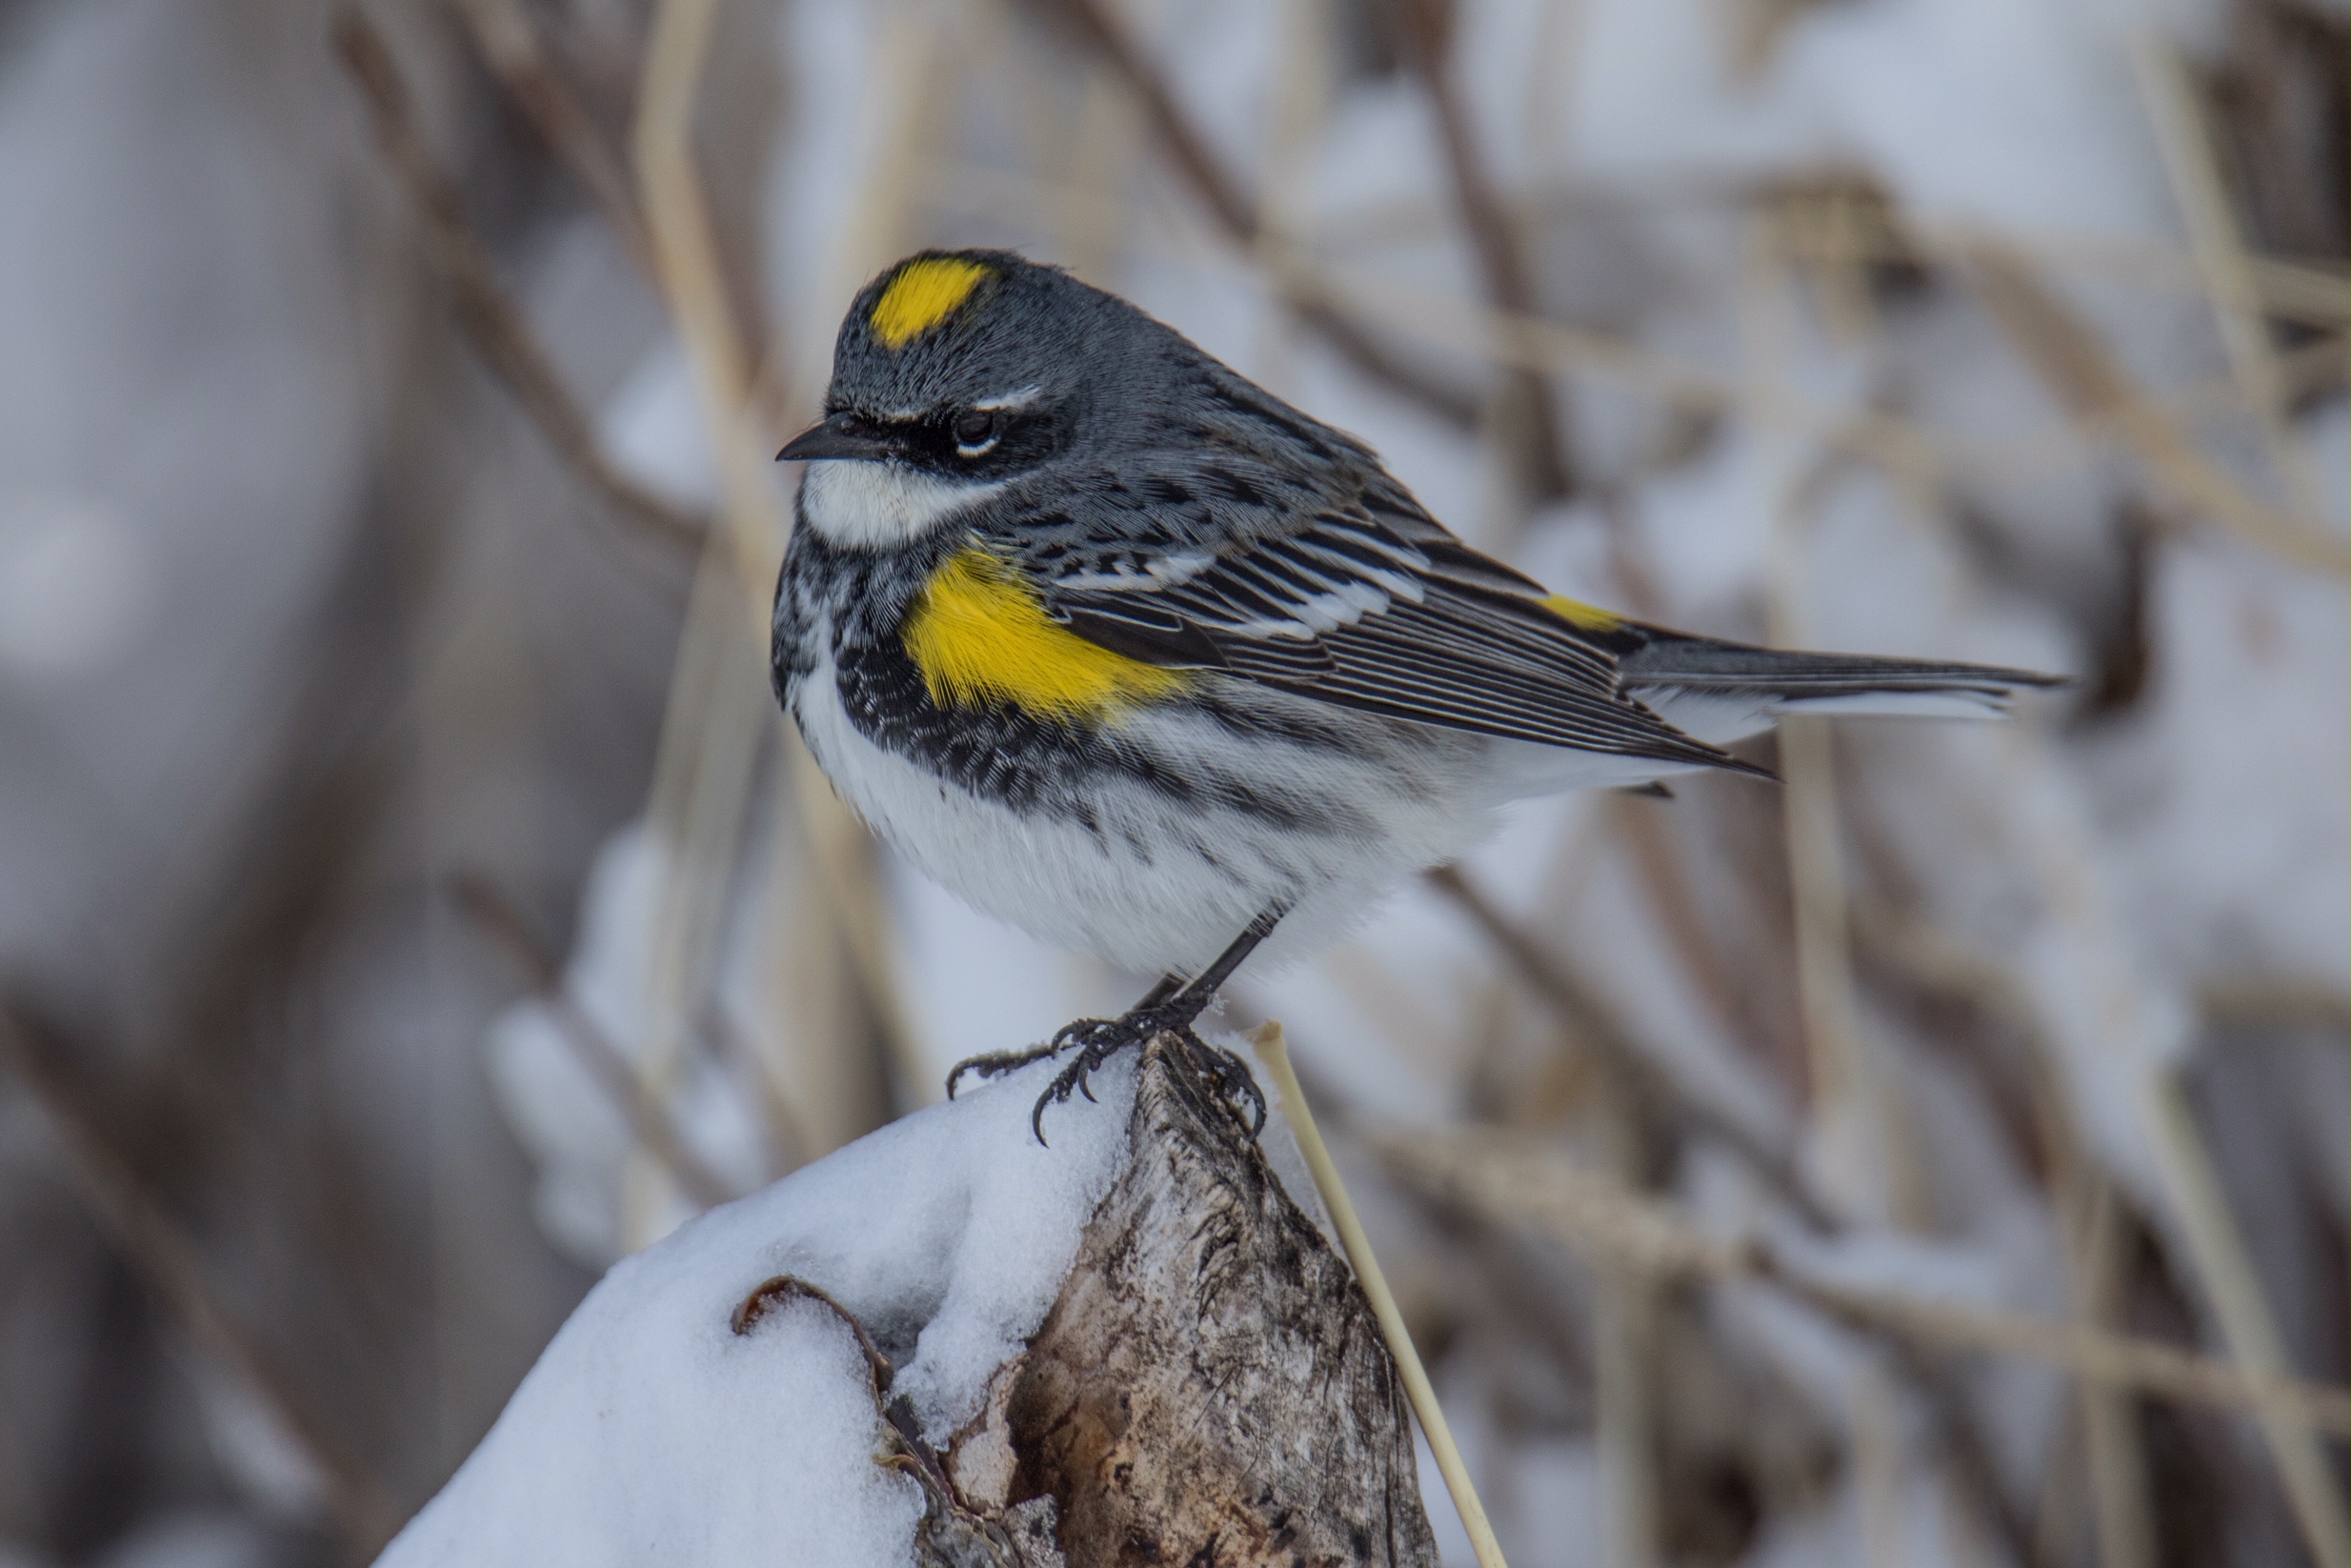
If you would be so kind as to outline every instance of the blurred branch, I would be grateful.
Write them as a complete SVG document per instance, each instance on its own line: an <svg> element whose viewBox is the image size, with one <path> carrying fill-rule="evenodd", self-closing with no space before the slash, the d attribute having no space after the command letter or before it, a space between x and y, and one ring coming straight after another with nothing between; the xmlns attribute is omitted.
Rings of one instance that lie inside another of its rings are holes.
<svg viewBox="0 0 2351 1568"><path fill-rule="evenodd" d="M2217 1028L2312 1029L2338 1035L2351 1035L2351 1000L2337 982L2322 978L2281 975L2218 975L2202 981L2197 989L2198 1007L2207 1022Z"/></svg>
<svg viewBox="0 0 2351 1568"><path fill-rule="evenodd" d="M1650 1111L1661 1116L1675 1113L1737 1152L1814 1231L1826 1232L1839 1228L1791 1160L1727 1116L1687 1092L1672 1074L1657 1065L1597 995L1558 957L1533 940L1454 867L1430 871L1428 880L1465 912L1498 947L1517 972L1596 1053L1603 1056ZM1986 1438L1950 1378L1903 1342L1890 1345L1895 1366L1919 1392L1948 1448L1955 1477L2020 1561L2033 1562L2029 1533L2004 1496Z"/></svg>
<svg viewBox="0 0 2351 1568"><path fill-rule="evenodd" d="M1290 287L1362 314L1376 316L1403 335L1500 363L1583 378L1646 394L1696 414L1736 414L1778 429L1819 432L1828 442L1906 478L1942 483L1989 473L2015 481L2077 465L2089 451L2078 430L2062 428L1989 440L1957 437L1883 410L1840 408L1783 388L1754 388L1731 373L1600 332L1496 309L1443 291L1345 266L1308 268L1293 255ZM926 191L926 200L946 211L989 213L1016 201L1049 221L1066 200L1058 186L970 163L941 163ZM2343 341L2332 338L2295 350L2279 362L2289 386L2307 391L2342 380ZM2241 398L2233 376L2149 398L2145 406L2171 422L2218 407L2237 408ZM2298 530L2285 553L2301 560L2302 532Z"/></svg>
<svg viewBox="0 0 2351 1568"><path fill-rule="evenodd" d="M2310 1419L2300 1401L2278 1390L2293 1386L2283 1344L2256 1269L2179 1078L2173 1071L2160 1066L2147 1073L2146 1110L2160 1175L2224 1340L2247 1382L2272 1391L2257 1402L2255 1415L2314 1561L2325 1568L2344 1568L2351 1563L2351 1530L2332 1458L2309 1429Z"/></svg>
<svg viewBox="0 0 2351 1568"><path fill-rule="evenodd" d="M652 243L619 153L606 139L518 0L444 0L463 18L491 71L502 82L547 144L602 211L619 242L649 284L658 285Z"/></svg>
<svg viewBox="0 0 2351 1568"><path fill-rule="evenodd" d="M1398 10L1409 58L1433 105L1461 223L1484 276L1487 296L1500 311L1523 317L1539 314L1524 237L1478 155L1451 64L1456 17L1453 0L1405 0ZM1557 408L1549 384L1539 372L1523 367L1507 374L1506 396L1515 407L1517 428L1507 430L1520 483L1530 500L1547 500L1573 493L1577 481L1560 438Z"/></svg>
<svg viewBox="0 0 2351 1568"><path fill-rule="evenodd" d="M1979 294L2016 349L2080 426L2110 435L2139 457L2156 485L2177 503L2228 528L2249 542L2298 564L2339 574L2351 566L2351 548L2304 519L2280 513L2252 497L2199 450L2173 419L2143 397L2087 325L2038 278L2023 258L2003 248L1986 243L1976 248L1970 258Z"/></svg>
<svg viewBox="0 0 2351 1568"><path fill-rule="evenodd" d="M2132 37L2129 51L2143 103L2154 123L2174 198L2188 230L2192 252L2246 405L2261 426L2270 461L2301 517L2318 515L2315 483L2290 427L2290 398L2215 151L2187 67L2174 47L2144 28Z"/></svg>
<svg viewBox="0 0 2351 1568"><path fill-rule="evenodd" d="M654 979L653 1063L673 1059L690 1026L691 976L725 893L761 737L777 722L763 666L745 665L744 643L763 639L786 522L777 513L769 455L774 444L754 405L754 356L730 300L720 248L693 149L694 111L718 10L717 0L664 0L655 11L630 148L665 299L693 368L721 469L726 530L705 556L675 665L646 814L677 851L677 867L663 893ZM928 1086L890 964L886 918L867 834L831 790L817 782L795 734L783 739L792 799L878 1033L913 1095ZM888 232L921 127L905 125L897 154L868 187L857 223L840 243L842 261L861 265L857 240ZM918 73L900 56L900 99L918 100ZM926 32L900 32L917 55L935 42Z"/></svg>
<svg viewBox="0 0 2351 1568"><path fill-rule="evenodd" d="M675 1178L681 1190L703 1209L717 1207L737 1195L693 1153L633 1065L572 995L551 955L536 938L524 915L496 885L479 874L458 874L450 883L458 906L523 974L535 999L548 1009L575 1058L626 1119L638 1142Z"/></svg>
<svg viewBox="0 0 2351 1568"><path fill-rule="evenodd" d="M2153 1568L2156 1559L2144 1445L2135 1408L2111 1386L2083 1389L2079 1402L2101 1568ZM2119 1199L2112 1183L2100 1174L2078 1172L2069 1194L2071 1214L2061 1216L2070 1234L2067 1252L2076 1297L2088 1323L2101 1330L2120 1325L2127 1280Z"/></svg>
<svg viewBox="0 0 2351 1568"><path fill-rule="evenodd" d="M1095 52L1134 95L1169 162L1234 244L1254 256L1262 256L1267 237L1258 210L1217 159L1180 106L1163 76L1146 60L1133 36L1099 0L1027 0L1034 10L1059 22L1085 47ZM1298 317L1360 372L1456 426L1470 427L1478 419L1476 400L1436 379L1373 337L1367 328L1317 291L1303 286L1288 257L1275 257L1270 280Z"/></svg>
<svg viewBox="0 0 2351 1568"><path fill-rule="evenodd" d="M560 456L633 525L670 544L691 546L702 539L706 523L647 491L614 465L498 276L489 254L468 218L458 190L437 165L413 116L409 95L387 43L362 11L348 7L337 13L332 29L337 54L367 103L380 150L419 212L428 252L448 288L458 325L484 359L505 382Z"/></svg>
<svg viewBox="0 0 2351 1568"><path fill-rule="evenodd" d="M324 1483L329 1511L362 1558L371 1558L396 1533L401 1518L387 1496L343 1444L334 1427L314 1417L296 1396L291 1382L233 1317L211 1285L193 1247L113 1141L47 1048L12 1010L0 1005L0 1061L17 1077L56 1132L87 1204L123 1254L191 1337L263 1405Z"/></svg>
<svg viewBox="0 0 2351 1568"><path fill-rule="evenodd" d="M1573 1248L1616 1266L1672 1278L1749 1279L1772 1286L1849 1325L1890 1331L1941 1348L2038 1359L2090 1382L2233 1410L2274 1413L2308 1431L2351 1434L2351 1390L2245 1369L2162 1343L1989 1308L1962 1305L1824 1278L1760 1236L1726 1238L1708 1232L1674 1204L1639 1196L1614 1182L1577 1171L1553 1152L1472 1134L1366 1133L1371 1145L1412 1179L1499 1218L1538 1225Z"/></svg>
<svg viewBox="0 0 2351 1568"><path fill-rule="evenodd" d="M1427 873L1427 882L1462 911L1487 935L1524 982L1555 1010L1581 1042L1625 1080L1652 1111L1688 1123L1735 1151L1817 1230L1834 1229L1836 1221L1812 1194L1790 1157L1726 1114L1687 1091L1640 1046L1615 1012L1565 960L1540 946L1455 867L1447 866Z"/></svg>
<svg viewBox="0 0 2351 1568"><path fill-rule="evenodd" d="M1665 830L1658 802L1618 794L1608 803L1609 827L1638 873L1661 929L1677 952L1701 1003L1727 1037L1748 1043L1751 1055L1781 1076L1799 1102L1808 1093L1801 1044L1761 1015L1753 999L1754 976L1743 969L1738 975L1709 928L1697 894ZM1652 604L1635 603L1636 614L1655 614ZM1627 597L1638 601L1649 596L1628 592Z"/></svg>
<svg viewBox="0 0 2351 1568"><path fill-rule="evenodd" d="M1481 1568L1507 1568L1499 1546L1402 1316L1289 1060L1281 1024L1270 1021L1252 1034L1251 1043L1276 1083L1281 1111L1386 1344Z"/></svg>

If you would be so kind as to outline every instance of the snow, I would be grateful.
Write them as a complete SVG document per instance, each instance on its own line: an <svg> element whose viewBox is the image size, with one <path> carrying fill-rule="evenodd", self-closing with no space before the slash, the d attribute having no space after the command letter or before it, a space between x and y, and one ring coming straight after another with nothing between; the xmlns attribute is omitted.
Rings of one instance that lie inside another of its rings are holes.
<svg viewBox="0 0 2351 1568"><path fill-rule="evenodd" d="M872 1462L882 1429L860 1350L837 1317L807 1297L768 1313L739 1337L730 1327L734 1309L769 1277L787 1274L821 1287L860 1321L898 1367L892 1393L909 1397L927 1439L939 1447L980 1413L990 1379L1041 1323L1071 1263L1085 1221L1124 1165L1133 1068L1121 1060L1094 1080L1099 1105L1075 1100L1048 1114L1049 1149L1031 1136L1029 1110L1050 1073L1042 1063L893 1123L752 1196L710 1212L616 1265L579 1305L471 1458L378 1559L381 1568L431 1568L534 1562L593 1566L688 1560L716 1568L799 1560L852 1568L906 1562L922 1504L917 1483Z"/></svg>
<svg viewBox="0 0 2351 1568"><path fill-rule="evenodd" d="M2150 495L2134 464L2096 440L2077 439L2061 406L1949 254L1838 331L1796 266L1758 282L1758 191L1861 181L1930 240L1993 233L2012 245L2153 397L2210 387L2227 372L2206 302L2067 261L2101 245L2136 256L2182 246L2180 217L2129 51L2151 39L2201 58L2218 46L2224 9L2209 0L1882 0L1795 9L1774 38L1705 0L1508 0L1461 9L1462 95L1504 196L1521 202L1544 309L1644 352L1769 391L1768 417L1735 398L1693 435L1650 391L1562 373L1577 455L1596 482L1576 503L1522 518L1497 482L1493 453L1282 326L1257 268L1219 249L1166 171L1129 147L1131 209L1100 278L1247 373L1375 445L1435 514L1569 593L1749 639L1797 624L1815 647L1983 660L2079 674L2092 659L2115 569L2118 508ZM2008 726L1841 726L1837 774L1856 926L1899 913L1981 974L1982 1032L2014 1034L2095 1162L2160 1233L2169 1208L2145 1119L2156 1077L2207 1060L2199 988L2266 977L2338 995L2351 981L2351 627L2341 582L2249 552L2194 516L2168 519L2147 588L2153 672L2135 708L2102 725L2068 726L2068 698L2035 699ZM732 1239L713 1256L712 1219L619 1266L419 1531L503 1486L589 1486L580 1477L704 1466L731 1518L750 1441L561 1447L569 1480L538 1482L501 1454L590 1408L682 1410L649 1380L743 1370L713 1392L712 1425L804 1400L843 1453L810 1459L869 1526L845 1560L903 1539L906 1501L861 1469L874 1433L843 1339L813 1308L725 1339L724 1310L783 1253L855 1236L800 1273L922 1329L900 1385L938 1433L972 1410L988 1374L1051 1296L1043 1258L987 1282L934 1250L973 1244L960 1228L982 1177L946 1160L937 1190L814 1214L840 1171L967 1110L929 1112L719 1214ZM1817 1150L1827 1117L1804 1099L1777 802L1658 808L1732 987L1753 985L1734 1019L1703 996L1601 801L1532 802L1508 814L1468 874L1530 931L1555 944L1678 1079L1763 1138ZM1450 1125L1511 1090L1497 1062L1554 1059L1558 1021L1499 975L1490 948L1443 898L1400 887L1350 940L1310 965L1243 970L1224 1019L1283 1020L1301 1067L1365 1121ZM1889 1203L1859 1203L1835 1236L1788 1244L1811 1268L1858 1284L2061 1317L2070 1306L2056 1206L1986 1087L2001 1069L1893 1002L1864 972L1855 1012L1870 1057L1915 1132L1900 1150L1927 1194L1926 1229L1893 1224ZM1853 1563L1893 1544L1915 1564L1968 1560L1934 1450L1867 1338L1764 1292L1723 1292L1706 1306L1723 1346L1761 1385L1794 1390L1848 1461L1819 1497L1773 1514L1745 1561ZM817 367L842 298L860 278L839 276L834 234L862 221L857 182L889 154L875 64L906 45L874 8L807 4L791 10L789 135L771 172L767 264L793 363ZM1279 195L1334 269L1459 299L1479 293L1425 102L1409 70L1335 82L1328 118ZM1118 1007L1147 976L1111 975L973 913L884 854L884 895L915 1049L934 1069ZM575 1256L609 1261L628 1245L626 1131L551 1033L544 1010L519 1010L492 1046L507 1103L540 1169L542 1216ZM1523 1561L1590 1561L1603 1489L1589 1432L1530 1434L1508 1426L1506 1376L1437 1368L1507 1539L1539 1541ZM1289 26L1280 7L1138 11L1141 31L1220 157L1264 191L1270 103ZM628 858L652 853L624 837L587 899L573 992L633 1053L650 900ZM691 390L671 348L653 355L604 416L617 450L650 484L711 494ZM2067 1436L2060 1383L2046 1369L2000 1361L1970 1381L2016 1496ZM1030 167L1037 128L1060 123L1037 77L1037 102L1007 104L976 67L958 158L1057 180L1056 146ZM1679 1201L1725 1229L1790 1235L1781 1200L1707 1146L1685 1149L1673 1183ZM757 1177L756 1129L727 1121L724 1075L697 1065L674 1097L694 1147L746 1184ZM2345 527L2351 417L2341 398L2301 413L2292 436L2316 482L2321 523ZM1011 243L1064 262L1075 246L1061 218L963 210L908 233L907 243ZM2229 479L2275 505L2276 480L2240 411L2187 422ZM2350 1136L2314 1095L2293 1141L2339 1215ZM644 1367L593 1348L655 1292L679 1342ZM1919 433L1916 468L1831 444L1846 421L1889 417ZM1429 1239L1376 1189L1360 1196L1383 1246L1428 1269ZM718 990L748 1030L760 951L737 936ZM1863 1177L1879 1189L1900 1123L1867 1127ZM1471 356L1385 324L1462 387ZM2338 1082L2340 1058L2278 1069L2277 1083ZM1447 1326L1493 1327L1483 1303L1448 1301ZM1448 1510L1431 1511L1451 1562L1468 1559ZM984 1095L1013 1131L1031 1091ZM1268 1156L1296 1178L1295 1154L1277 1135Z"/></svg>

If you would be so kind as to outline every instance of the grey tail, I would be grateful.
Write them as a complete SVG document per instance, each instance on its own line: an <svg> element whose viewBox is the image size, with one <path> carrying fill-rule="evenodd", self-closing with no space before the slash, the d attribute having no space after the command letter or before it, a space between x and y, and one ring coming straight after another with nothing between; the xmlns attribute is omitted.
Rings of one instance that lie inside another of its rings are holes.
<svg viewBox="0 0 2351 1568"><path fill-rule="evenodd" d="M2021 691L2059 689L2071 684L2065 677L1994 666L1767 649L1644 628L1641 645L1618 652L1620 678L1632 692L1664 690L1856 714L1913 714L1939 716L1968 713L2003 713Z"/></svg>

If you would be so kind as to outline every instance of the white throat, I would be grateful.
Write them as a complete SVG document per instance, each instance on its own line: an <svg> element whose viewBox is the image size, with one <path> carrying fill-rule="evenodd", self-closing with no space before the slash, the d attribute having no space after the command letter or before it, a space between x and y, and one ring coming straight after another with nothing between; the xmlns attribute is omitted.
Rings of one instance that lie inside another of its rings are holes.
<svg viewBox="0 0 2351 1568"><path fill-rule="evenodd" d="M869 550L894 547L929 533L943 516L983 501L1000 489L1000 484L959 482L892 462L836 459L810 462L801 493L801 516L831 544Z"/></svg>

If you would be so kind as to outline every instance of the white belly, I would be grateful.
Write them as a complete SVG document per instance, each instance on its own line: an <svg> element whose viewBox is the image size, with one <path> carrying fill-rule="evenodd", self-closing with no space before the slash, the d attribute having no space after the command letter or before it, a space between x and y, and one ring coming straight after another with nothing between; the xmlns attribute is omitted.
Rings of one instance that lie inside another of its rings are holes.
<svg viewBox="0 0 2351 1568"><path fill-rule="evenodd" d="M1273 822L1251 811L1176 799L1141 781L1105 774L1091 799L1093 824L1015 809L946 781L858 733L840 706L829 660L794 688L795 715L816 759L849 805L900 854L972 905L1053 943L1139 972L1196 973L1265 909L1287 911L1253 966L1301 956L1334 939L1408 874L1459 854L1487 829L1495 794L1495 744L1467 734L1419 730L1400 748L1396 727L1366 720L1366 754L1353 758L1274 739L1238 740L1216 721L1171 709L1130 715L1126 734L1168 756L1189 758L1193 768L1331 799L1345 826L1317 831Z"/></svg>

